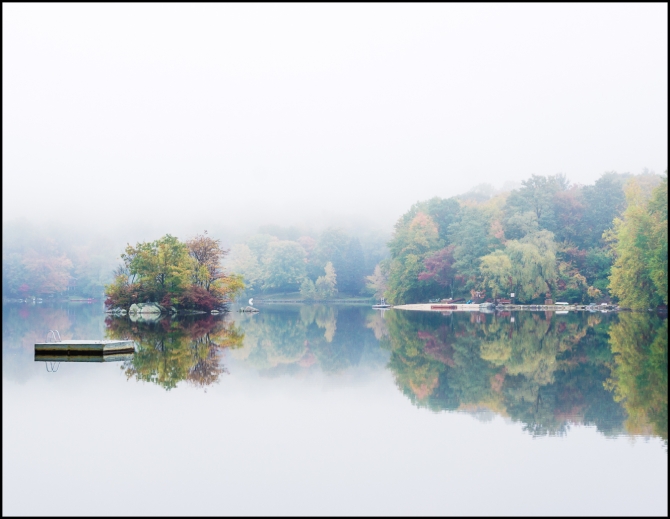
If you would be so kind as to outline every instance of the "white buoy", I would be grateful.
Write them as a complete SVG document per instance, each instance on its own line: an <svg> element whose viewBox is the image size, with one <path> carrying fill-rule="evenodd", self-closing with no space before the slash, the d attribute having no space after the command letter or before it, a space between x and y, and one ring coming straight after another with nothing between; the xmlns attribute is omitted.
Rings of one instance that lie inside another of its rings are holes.
<svg viewBox="0 0 670 519"><path fill-rule="evenodd" d="M253 298L250 298L249 301L249 305L253 306Z"/></svg>

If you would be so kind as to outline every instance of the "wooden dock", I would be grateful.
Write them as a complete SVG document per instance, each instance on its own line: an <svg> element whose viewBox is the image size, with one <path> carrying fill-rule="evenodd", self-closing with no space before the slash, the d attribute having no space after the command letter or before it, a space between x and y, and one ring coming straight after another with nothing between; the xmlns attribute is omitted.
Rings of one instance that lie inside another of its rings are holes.
<svg viewBox="0 0 670 519"><path fill-rule="evenodd" d="M44 342L35 344L35 355L40 357L49 354L60 356L76 355L93 356L104 356L128 353L133 353L135 349L134 341L130 340L65 340L58 342Z"/></svg>

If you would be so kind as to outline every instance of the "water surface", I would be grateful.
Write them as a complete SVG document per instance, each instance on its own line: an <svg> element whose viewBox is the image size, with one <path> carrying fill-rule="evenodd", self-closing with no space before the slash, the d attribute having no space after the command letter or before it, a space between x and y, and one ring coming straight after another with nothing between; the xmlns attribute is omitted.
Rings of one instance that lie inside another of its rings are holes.
<svg viewBox="0 0 670 519"><path fill-rule="evenodd" d="M459 313L445 314L393 310L382 313L364 306L264 305L259 313L148 322L106 316L98 304L3 305L3 514L189 514L425 514L667 515L667 321L648 314ZM56 328L64 339L134 338L137 353L116 363L35 362L32 346Z"/></svg>

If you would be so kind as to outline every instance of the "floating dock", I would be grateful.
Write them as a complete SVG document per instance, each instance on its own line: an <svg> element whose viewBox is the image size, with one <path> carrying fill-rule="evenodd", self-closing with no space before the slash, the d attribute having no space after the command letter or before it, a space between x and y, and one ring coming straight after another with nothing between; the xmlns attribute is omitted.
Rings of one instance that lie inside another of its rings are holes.
<svg viewBox="0 0 670 519"><path fill-rule="evenodd" d="M49 362L116 362L132 360L133 356L133 353L121 353L99 354L78 353L73 355L69 355L65 353L50 353L52 352L40 353L36 352L34 361Z"/></svg>
<svg viewBox="0 0 670 519"><path fill-rule="evenodd" d="M131 340L65 340L58 342L44 342L35 344L35 353L36 361L39 355L40 360L50 360L41 358L46 355L59 356L97 356L97 357L130 353L135 352L135 343Z"/></svg>

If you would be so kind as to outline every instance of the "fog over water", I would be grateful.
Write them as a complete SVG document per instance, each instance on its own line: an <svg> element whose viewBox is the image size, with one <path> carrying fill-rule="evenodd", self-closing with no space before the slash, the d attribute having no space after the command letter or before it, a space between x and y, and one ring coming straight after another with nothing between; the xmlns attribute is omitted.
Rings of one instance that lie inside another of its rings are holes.
<svg viewBox="0 0 670 519"><path fill-rule="evenodd" d="M662 173L667 167L667 4L439 5L369 5L3 4L3 220L24 217L38 223L96 226L107 229L150 226L159 233L215 227L239 228L267 223L390 227L413 202L435 196L450 197L481 183L519 182L533 174L565 173L572 182L593 183L604 171Z"/></svg>

